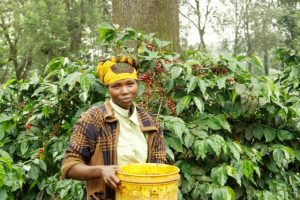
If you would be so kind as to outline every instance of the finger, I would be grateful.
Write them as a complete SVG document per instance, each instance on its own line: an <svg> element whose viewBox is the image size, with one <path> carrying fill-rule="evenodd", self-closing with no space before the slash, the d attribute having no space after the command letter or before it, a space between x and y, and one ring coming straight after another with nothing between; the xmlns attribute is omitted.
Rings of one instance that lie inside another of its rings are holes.
<svg viewBox="0 0 300 200"><path fill-rule="evenodd" d="M117 171L121 169L116 165L115 166L114 164L113 169Z"/></svg>
<svg viewBox="0 0 300 200"><path fill-rule="evenodd" d="M113 182L110 178L108 181L108 184L111 188L116 189L117 187L117 186L114 182L114 180Z"/></svg>
<svg viewBox="0 0 300 200"><path fill-rule="evenodd" d="M121 184L120 183L120 179L115 175L114 174L111 178L112 181L117 185Z"/></svg>
<svg viewBox="0 0 300 200"><path fill-rule="evenodd" d="M122 171L116 164L115 168L115 172L122 172Z"/></svg>

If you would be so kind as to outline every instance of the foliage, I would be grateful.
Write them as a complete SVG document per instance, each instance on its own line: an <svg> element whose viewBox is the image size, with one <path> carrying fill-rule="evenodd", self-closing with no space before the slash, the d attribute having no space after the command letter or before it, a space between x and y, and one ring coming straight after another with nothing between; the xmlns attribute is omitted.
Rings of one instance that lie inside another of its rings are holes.
<svg viewBox="0 0 300 200"><path fill-rule="evenodd" d="M247 63L259 65L257 58L220 56L219 58L212 58L198 51L189 51L182 55L163 50L168 43L148 35L141 34L129 29L121 31L110 26L100 30L102 42L107 44L108 49L113 53L113 48L117 47L119 53L138 52L137 55L141 62L139 103L156 114L164 130L169 162L180 167L181 172L180 189L180 199L298 199L300 183L299 172L300 151L298 142L300 130L299 101L289 90L289 81L283 81L287 78L284 73L277 84L265 76L255 77L248 73L246 69ZM80 113L92 106L102 102L107 98L106 89L98 83L94 73L94 67L78 62L73 62L65 58L59 58L52 61L46 66L44 76L34 76L30 80L22 81L11 80L1 86L0 95L0 142L1 146L0 179L0 195L12 199L28 198L47 199L80 199L84 196L83 186L77 181L59 181L60 163L70 135L72 127ZM126 42L135 42L137 49L125 48ZM281 50L281 57L289 56L285 52ZM294 92L299 91L299 87L293 87Z"/></svg>
<svg viewBox="0 0 300 200"><path fill-rule="evenodd" d="M23 198L31 199L33 195L39 199L56 198L57 195L62 199L81 199L83 195L82 185L78 182L60 181L60 163L64 152L66 148L73 125L80 113L85 110L94 103L103 101L105 94L105 88L99 84L94 74L94 67L88 66L80 62L72 62L66 58L59 58L52 61L45 67L45 71L43 77L33 76L30 80L22 81L17 81L13 79L1 86L0 95L0 106L1 114L0 118L1 158L0 167L1 177L0 181L1 189L1 196L8 196L8 199Z"/></svg>
<svg viewBox="0 0 300 200"><path fill-rule="evenodd" d="M3 54L3 61L7 60L4 66L0 68L0 82L2 83L10 77L15 77L17 80L25 78L34 71L43 71L43 67L53 58L59 56L66 56L84 60L87 62L93 61L92 50L96 51L97 47L96 43L97 31L99 24L108 21L102 18L104 14L102 8L108 7L104 1L71 1L49 0L34 0L14 1L4 0L0 2L0 40L1 48L5 50ZM2 62L2 56L0 56L0 62Z"/></svg>

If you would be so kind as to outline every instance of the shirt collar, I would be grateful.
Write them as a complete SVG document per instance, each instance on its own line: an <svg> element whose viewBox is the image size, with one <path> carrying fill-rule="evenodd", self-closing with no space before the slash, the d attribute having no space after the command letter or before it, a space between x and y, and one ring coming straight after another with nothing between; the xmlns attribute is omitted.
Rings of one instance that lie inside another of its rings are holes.
<svg viewBox="0 0 300 200"><path fill-rule="evenodd" d="M133 112L132 112L131 116L127 116L129 115L129 110L127 110L121 107L116 104L111 100L110 99L110 103L114 111L120 115L121 116L128 119L134 123L138 125L139 125L139 121L138 119L136 107L134 103L132 105Z"/></svg>

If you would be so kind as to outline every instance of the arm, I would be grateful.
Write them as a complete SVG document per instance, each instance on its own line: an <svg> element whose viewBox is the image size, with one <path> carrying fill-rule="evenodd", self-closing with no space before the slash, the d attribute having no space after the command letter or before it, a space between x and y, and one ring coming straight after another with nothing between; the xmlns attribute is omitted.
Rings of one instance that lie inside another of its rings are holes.
<svg viewBox="0 0 300 200"><path fill-rule="evenodd" d="M83 164L76 164L69 170L67 174L67 178L70 178L78 180L86 180L98 178L102 178L106 184L115 189L119 185L120 181L116 174L117 171L121 171L117 165L112 165L104 166L106 165L94 166L90 166Z"/></svg>
<svg viewBox="0 0 300 200"><path fill-rule="evenodd" d="M62 178L69 178L83 181L98 178L102 178L104 182L112 188L116 188L117 184L120 182L118 178L115 173L119 169L117 166L113 165L106 166L102 165L96 166L90 166L86 164L89 162L95 150L96 140L96 131L94 127L93 122L88 112L83 113L74 126L73 133L69 143L69 147L66 152L62 164Z"/></svg>

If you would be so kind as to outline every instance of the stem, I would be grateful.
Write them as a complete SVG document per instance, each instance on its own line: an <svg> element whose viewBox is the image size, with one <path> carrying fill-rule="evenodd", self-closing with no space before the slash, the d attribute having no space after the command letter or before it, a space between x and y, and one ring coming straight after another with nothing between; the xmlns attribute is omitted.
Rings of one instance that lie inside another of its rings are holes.
<svg viewBox="0 0 300 200"><path fill-rule="evenodd" d="M157 121L161 110L163 99L162 97L160 100L160 102L159 107L157 115Z"/></svg>

